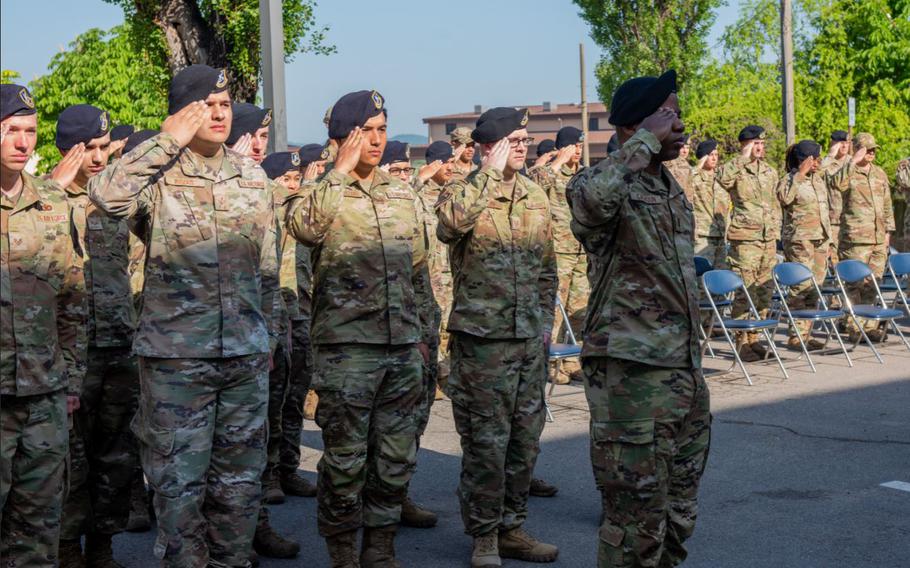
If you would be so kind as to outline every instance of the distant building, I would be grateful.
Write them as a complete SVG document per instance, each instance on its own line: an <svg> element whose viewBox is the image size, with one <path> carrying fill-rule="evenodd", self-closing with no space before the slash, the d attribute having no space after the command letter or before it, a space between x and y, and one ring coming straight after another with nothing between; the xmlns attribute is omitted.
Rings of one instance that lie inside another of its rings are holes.
<svg viewBox="0 0 910 568"><path fill-rule="evenodd" d="M536 145L547 139L555 140L557 131L564 126L573 126L582 129L581 104L553 104L545 102L541 105L528 105L529 114L528 133L535 141L529 149L529 162L536 158ZM605 105L599 102L588 102L588 140L592 163L607 156L606 147L615 130L608 122L609 113ZM438 140L449 140L449 134L455 129L462 126L473 128L481 113L488 109L476 104L473 112L427 117L422 120L428 127L428 144ZM424 159L426 146L416 145L410 147L412 159Z"/></svg>

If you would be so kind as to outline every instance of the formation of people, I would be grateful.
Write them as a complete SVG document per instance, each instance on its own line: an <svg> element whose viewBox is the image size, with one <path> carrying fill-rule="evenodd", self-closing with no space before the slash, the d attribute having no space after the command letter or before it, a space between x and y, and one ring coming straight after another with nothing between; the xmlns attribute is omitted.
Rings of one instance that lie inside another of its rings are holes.
<svg viewBox="0 0 910 568"><path fill-rule="evenodd" d="M56 119L60 162L43 178L24 171L37 142L37 110L26 87L0 85L2 220L2 356L0 362L1 555L6 566L116 566L111 539L131 526L131 503L143 503L147 479L158 528L152 553L164 567L249 566L260 555L289 559L300 554L300 544L271 528L268 508L291 495L318 498L316 528L325 540L332 567L396 567L395 540L399 525L430 529L438 518L408 495L433 401L448 396L463 455L457 491L465 532L472 540L471 567L500 567L502 558L552 563L560 550L525 531L529 495L553 496L558 489L533 475L545 419L545 382L583 380L590 411L591 461L604 515L596 538L599 566L673 566L682 562L695 524L699 481L706 465L710 435L709 394L701 369L695 254L740 273L760 310L769 310L778 239L787 259L808 264L820 279L831 258L860 258L881 276L894 223L888 178L873 162L877 147L871 135L835 132L824 160L817 143L804 140L789 149L782 174L764 161L764 131L749 125L740 132L741 152L721 165L715 140L698 143L693 167L676 94L676 72L628 80L613 94L610 119L617 132L607 159L583 169L581 130L566 126L530 160L527 110L498 107L426 148L426 165L413 168L407 144L387 140L388 115L382 95L370 89L344 94L326 113L327 142L266 155L271 111L231 100L226 72L195 64L173 76L161 131L113 126L109 112L89 104L70 105ZM299 472L304 402L312 389L324 447L315 486ZM573 331L583 339L581 364L550 370L547 349ZM743 333L737 346L746 361L762 357L767 347ZM899 166L898 181L910 191L910 164ZM809 306L813 291L804 288L799 298Z"/></svg>

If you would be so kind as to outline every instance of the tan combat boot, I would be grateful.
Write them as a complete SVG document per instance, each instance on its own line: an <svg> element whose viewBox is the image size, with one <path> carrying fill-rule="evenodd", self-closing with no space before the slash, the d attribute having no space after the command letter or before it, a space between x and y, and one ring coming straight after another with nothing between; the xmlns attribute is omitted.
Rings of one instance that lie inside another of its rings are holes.
<svg viewBox="0 0 910 568"><path fill-rule="evenodd" d="M85 560L88 568L122 568L124 566L114 560L112 550L112 535L100 534L89 534L86 538Z"/></svg>
<svg viewBox="0 0 910 568"><path fill-rule="evenodd" d="M433 512L419 506L412 501L410 497L406 497L402 505L401 516L401 524L413 528L430 528L435 526L438 521L437 515Z"/></svg>
<svg viewBox="0 0 910 568"><path fill-rule="evenodd" d="M284 493L290 495L304 497L315 497L317 494L317 489L315 485L305 478L300 475L296 472L281 475L280 484Z"/></svg>
<svg viewBox="0 0 910 568"><path fill-rule="evenodd" d="M521 528L521 527L499 533L499 553L502 558L509 558L532 562L554 562L558 556L558 550L556 546L540 542Z"/></svg>
<svg viewBox="0 0 910 568"><path fill-rule="evenodd" d="M554 485L548 483L542 479L537 478L533 478L530 483L529 490L530 495L538 497L554 497L558 492L558 488Z"/></svg>
<svg viewBox="0 0 910 568"><path fill-rule="evenodd" d="M309 390L306 397L304 405L303 414L304 418L308 420L314 420L317 406L318 404L318 396L314 390Z"/></svg>
<svg viewBox="0 0 910 568"><path fill-rule="evenodd" d="M751 344L747 342L744 335L742 335L737 338L737 350L741 360L746 363L755 362L761 360L761 357L751 348Z"/></svg>
<svg viewBox="0 0 910 568"><path fill-rule="evenodd" d="M299 554L300 546L297 542L287 539L278 534L268 523L260 523L257 527L254 535L253 544L253 548L258 555L269 558L294 558Z"/></svg>
<svg viewBox="0 0 910 568"><path fill-rule="evenodd" d="M276 475L272 473L264 474L263 485L263 498L266 503L271 505L282 504L286 501L286 497L281 485Z"/></svg>
<svg viewBox="0 0 910 568"><path fill-rule="evenodd" d="M473 543L473 549L471 559L471 568L492 568L501 566L501 558L499 554L498 536L495 530L474 538Z"/></svg>
<svg viewBox="0 0 910 568"><path fill-rule="evenodd" d="M71 540L65 540L61 539L59 543L59 549L58 556L60 568L85 568L86 564L82 552L81 544L79 539Z"/></svg>
<svg viewBox="0 0 910 568"><path fill-rule="evenodd" d="M360 562L361 568L400 568L400 565L395 558L394 541L398 525L389 525L382 527L364 527L364 531Z"/></svg>
<svg viewBox="0 0 910 568"><path fill-rule="evenodd" d="M356 552L357 530L326 537L326 542L331 564L331 568L360 568L360 564Z"/></svg>

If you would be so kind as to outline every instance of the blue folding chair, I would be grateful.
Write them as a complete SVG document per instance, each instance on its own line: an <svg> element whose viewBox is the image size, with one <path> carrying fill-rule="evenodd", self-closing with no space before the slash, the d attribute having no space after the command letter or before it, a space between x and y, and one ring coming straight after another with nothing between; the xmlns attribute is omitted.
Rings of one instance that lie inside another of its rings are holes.
<svg viewBox="0 0 910 568"><path fill-rule="evenodd" d="M891 325L906 347L910 350L910 345L896 324L895 320L903 317L903 313L897 309L888 308L874 275L867 264L858 260L845 260L838 263L835 268L835 272L842 299L842 305L861 333L854 344L854 349L859 343L860 339L864 339L879 362L883 364L883 360L862 326L859 322L860 319L886 323ZM878 304L864 305L854 305L847 292L845 284L860 284L868 279L875 288Z"/></svg>
<svg viewBox="0 0 910 568"><path fill-rule="evenodd" d="M889 256L888 265L888 274L893 282L897 284L895 287L895 295L892 307L903 310L906 315L910 316L910 304L907 297L907 286L910 285L910 253L896 253Z"/></svg>
<svg viewBox="0 0 910 568"><path fill-rule="evenodd" d="M773 332L779 323L777 319L762 319L759 315L741 277L729 270L714 270L706 273L702 277L703 285L715 316L719 322L725 337L733 352L735 360L739 365L749 385L753 384L747 369L739 354L735 344L730 334L731 331L744 332L759 332L763 334L785 378L789 377L773 340ZM721 296L731 301L737 291L741 291L748 303L751 317L747 319L737 319L723 318L714 297Z"/></svg>
<svg viewBox="0 0 910 568"><path fill-rule="evenodd" d="M793 325L799 321L806 321L811 322L810 333L816 322L820 323L826 333L825 345L832 335L836 337L842 351L847 359L849 366L854 367L846 348L837 332L834 321L846 315L842 310L828 309L821 290L811 270L803 264L795 262L783 262L774 267L772 274L777 294L780 298L780 318L786 318ZM818 298L818 303L816 309L791 310L787 301L792 288L810 281ZM802 350L813 371L818 372L801 334L797 333Z"/></svg>
<svg viewBox="0 0 910 568"><path fill-rule="evenodd" d="M698 325L699 334L702 344L701 351L703 356L706 350L711 358L716 358L715 354L710 344L710 340L708 333L713 334L714 322L714 317L711 304L707 299L699 300L699 312L707 312L711 314L708 326L707 334L701 324ZM700 256L694 256L695 269L697 278L701 278L702 275L714 269L712 264L707 258ZM714 299L717 303L718 307L727 308L733 303L725 299Z"/></svg>
<svg viewBox="0 0 910 568"><path fill-rule="evenodd" d="M551 343L549 347L548 354L549 361L559 361L572 358L580 358L582 348L577 342L564 307L558 295L556 298L556 305L561 314L566 336L568 343ZM555 387L555 380L551 379L551 383L549 391L544 401L546 414L546 422L553 422L554 418L548 404L548 399L552 394Z"/></svg>

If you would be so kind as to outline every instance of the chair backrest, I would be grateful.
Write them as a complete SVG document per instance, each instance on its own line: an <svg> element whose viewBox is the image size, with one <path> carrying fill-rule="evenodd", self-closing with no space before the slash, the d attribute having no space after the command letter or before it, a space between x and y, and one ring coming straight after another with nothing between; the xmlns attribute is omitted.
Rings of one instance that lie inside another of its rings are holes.
<svg viewBox="0 0 910 568"><path fill-rule="evenodd" d="M899 253L893 254L889 257L889 264L896 277L901 277L910 274L910 253Z"/></svg>
<svg viewBox="0 0 910 568"><path fill-rule="evenodd" d="M743 287L743 281L738 275L731 271L727 270L712 270L705 273L702 277L706 291L710 294L715 295L725 295Z"/></svg>
<svg viewBox="0 0 910 568"><path fill-rule="evenodd" d="M872 271L866 263L858 260L843 260L838 263L835 268L836 272L840 279L846 282L851 283L857 282L865 279L872 275Z"/></svg>
<svg viewBox="0 0 910 568"><path fill-rule="evenodd" d="M700 256L694 256L694 260L696 273L696 277L700 277L707 272L714 269L712 264L707 258Z"/></svg>
<svg viewBox="0 0 910 568"><path fill-rule="evenodd" d="M777 280L782 286L791 287L795 286L813 278L813 274L809 268L803 264L796 262L785 262L776 265L773 270L774 275Z"/></svg>

